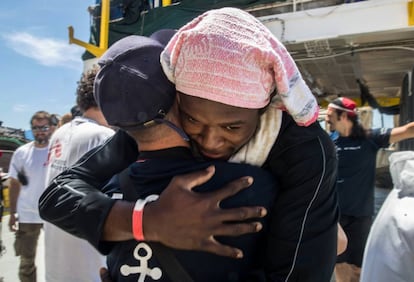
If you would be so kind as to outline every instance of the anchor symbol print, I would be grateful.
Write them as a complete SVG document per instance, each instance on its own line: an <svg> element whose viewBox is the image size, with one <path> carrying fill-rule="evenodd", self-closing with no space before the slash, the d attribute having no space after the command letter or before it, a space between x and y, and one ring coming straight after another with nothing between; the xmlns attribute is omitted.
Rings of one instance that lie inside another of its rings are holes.
<svg viewBox="0 0 414 282"><path fill-rule="evenodd" d="M128 276L132 274L140 274L137 282L144 282L146 276L150 276L154 280L158 280L162 277L162 272L160 268L156 267L152 268L152 269L148 267L148 262L152 256L152 250L149 245L141 241L135 248L133 253L134 257L140 262L138 266L131 266L125 264L121 266L120 271L123 276ZM141 257L139 253L141 249L146 253Z"/></svg>

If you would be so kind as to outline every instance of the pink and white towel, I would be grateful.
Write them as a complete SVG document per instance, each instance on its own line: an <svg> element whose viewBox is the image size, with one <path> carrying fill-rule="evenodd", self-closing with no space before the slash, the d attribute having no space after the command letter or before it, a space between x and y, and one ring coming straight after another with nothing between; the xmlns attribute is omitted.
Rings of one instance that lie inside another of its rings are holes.
<svg viewBox="0 0 414 282"><path fill-rule="evenodd" d="M161 55L161 63L168 78L175 84L178 91L190 95L238 107L257 109L267 107L271 102L271 107L288 111L298 125L307 126L315 122L318 116L319 109L316 99L302 78L294 61L286 49L262 23L248 13L236 8L223 8L206 12L193 20L180 29L172 38Z"/></svg>

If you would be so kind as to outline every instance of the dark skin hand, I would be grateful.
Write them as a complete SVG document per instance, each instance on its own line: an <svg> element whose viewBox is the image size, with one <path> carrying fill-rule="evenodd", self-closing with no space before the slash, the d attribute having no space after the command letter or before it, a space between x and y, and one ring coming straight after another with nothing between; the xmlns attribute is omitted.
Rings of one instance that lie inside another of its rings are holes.
<svg viewBox="0 0 414 282"><path fill-rule="evenodd" d="M205 251L219 255L242 259L244 253L239 249L224 245L216 241L213 235L228 236L234 236L261 231L262 225L258 222L249 223L239 222L252 218L259 218L266 215L266 210L261 207L245 207L230 209L221 209L219 205L221 201L250 186L253 182L252 177L243 177L231 182L221 189L212 192L200 194L192 191L193 188L207 182L213 175L216 169L212 166L205 170L181 176L174 177L157 201L147 204L144 210L143 219L144 237L150 241L157 241L171 247L179 249ZM229 221L238 223L228 224ZM173 229L174 236L170 236Z"/></svg>
<svg viewBox="0 0 414 282"><path fill-rule="evenodd" d="M99 269L99 271L100 277L102 282L112 282L112 280L110 276L109 272L107 268L103 268L103 267Z"/></svg>
<svg viewBox="0 0 414 282"><path fill-rule="evenodd" d="M230 209L221 209L219 205L221 201L249 187L253 182L252 177L243 177L233 181L216 191L202 194L193 192L192 189L208 181L214 174L215 170L213 166L205 170L174 177L157 201L149 203L144 207L143 222L144 236L147 241L157 241L174 248L180 249L204 251L235 258L242 258L244 253L239 249L224 245L215 240L214 235L236 236L260 231L262 227L260 222L239 223L247 219L264 217L268 211L262 207L245 207ZM105 224L104 239L119 240L125 240L132 239L131 222L131 217L122 216L126 211L131 215L134 204L118 201L112 209ZM99 271L102 282L113 282L107 268L101 268ZM115 226L115 222L124 226L123 231ZM174 236L171 236L171 230L174 230ZM236 222L230 224L226 221Z"/></svg>
<svg viewBox="0 0 414 282"><path fill-rule="evenodd" d="M145 240L160 242L167 246L178 249L205 251L224 256L235 258L242 258L244 253L239 249L224 245L215 240L214 235L235 236L261 231L262 225L258 222L251 222L247 223L241 222L247 219L260 218L265 216L267 212L264 207L243 207L231 209L221 209L219 205L221 201L250 186L254 180L250 177L243 177L233 181L222 188L213 192L200 194L192 191L192 189L206 182L214 175L215 170L213 166L204 170L174 177L168 186L161 194L158 200L147 204L144 209L143 216L143 228ZM115 241L132 239L132 212L134 204L118 201L113 207L106 221L102 240ZM174 230L174 236L171 236L171 230ZM125 214L131 215L125 218ZM232 223L225 223L231 221Z"/></svg>

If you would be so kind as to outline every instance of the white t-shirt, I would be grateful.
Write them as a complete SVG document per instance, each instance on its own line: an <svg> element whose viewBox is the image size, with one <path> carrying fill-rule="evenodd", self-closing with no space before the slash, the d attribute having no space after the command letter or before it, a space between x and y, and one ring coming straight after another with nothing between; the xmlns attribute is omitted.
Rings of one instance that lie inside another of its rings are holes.
<svg viewBox="0 0 414 282"><path fill-rule="evenodd" d="M21 187L17 202L17 212L19 216L19 222L22 223L44 223L43 222L39 215L38 206L38 200L45 188L44 182L46 173L48 149L47 147L41 148L36 148L34 142L34 141L19 147L13 154L9 168L9 176L18 180L18 172L23 172L26 176L28 181L28 185L21 185Z"/></svg>
<svg viewBox="0 0 414 282"><path fill-rule="evenodd" d="M99 274L99 268L106 265L104 257L85 240L76 237L64 231L49 223L45 223L44 227L45 231L45 266L46 282L64 282L68 281L87 282L101 281ZM103 143L106 139L115 133L112 129L97 124L93 121L82 117L76 117L75 119L59 128L54 132L49 143L49 157L46 181L46 186L55 177L65 169L72 165L89 150Z"/></svg>

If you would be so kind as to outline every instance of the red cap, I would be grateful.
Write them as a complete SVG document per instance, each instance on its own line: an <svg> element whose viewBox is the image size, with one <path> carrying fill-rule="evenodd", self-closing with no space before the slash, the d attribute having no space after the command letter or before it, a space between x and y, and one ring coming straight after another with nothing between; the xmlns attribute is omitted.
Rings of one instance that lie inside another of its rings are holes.
<svg viewBox="0 0 414 282"><path fill-rule="evenodd" d="M348 98L344 97L340 97L332 101L328 106L328 108L333 108L347 112L350 116L357 116L356 105L357 107L356 102Z"/></svg>

